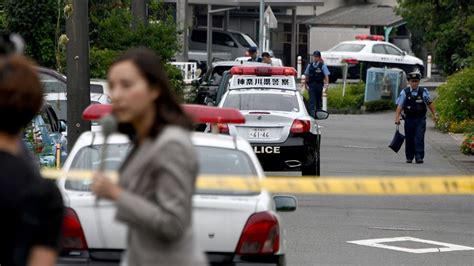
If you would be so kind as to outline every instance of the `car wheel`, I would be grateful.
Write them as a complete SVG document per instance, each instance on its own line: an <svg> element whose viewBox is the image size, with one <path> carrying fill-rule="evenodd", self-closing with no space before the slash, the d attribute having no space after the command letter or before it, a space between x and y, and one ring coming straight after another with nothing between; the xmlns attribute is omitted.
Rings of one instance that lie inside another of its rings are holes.
<svg viewBox="0 0 474 266"><path fill-rule="evenodd" d="M308 157L308 158L310 162L302 166L302 175L307 176L320 176L320 152L319 145L315 151L315 149L311 149L307 152L311 153Z"/></svg>

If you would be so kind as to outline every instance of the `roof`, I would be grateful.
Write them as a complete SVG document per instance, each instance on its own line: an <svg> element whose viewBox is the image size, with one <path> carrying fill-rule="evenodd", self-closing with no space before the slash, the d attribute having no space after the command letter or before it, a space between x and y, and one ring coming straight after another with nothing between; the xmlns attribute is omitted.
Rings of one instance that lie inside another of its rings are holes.
<svg viewBox="0 0 474 266"><path fill-rule="evenodd" d="M260 0L188 0L189 4L213 5L222 6L259 6ZM321 1L309 0L295 0L291 1L285 0L265 0L265 4L269 5L273 7L279 6L280 7L285 7L308 6L324 6L324 1L320 0ZM176 3L178 0L165 0L164 3Z"/></svg>
<svg viewBox="0 0 474 266"><path fill-rule="evenodd" d="M366 4L364 5L360 5L346 6L334 9L312 18L305 21L302 23L321 26L394 26L401 23L404 19L402 17L397 15L393 7L391 6L372 4Z"/></svg>

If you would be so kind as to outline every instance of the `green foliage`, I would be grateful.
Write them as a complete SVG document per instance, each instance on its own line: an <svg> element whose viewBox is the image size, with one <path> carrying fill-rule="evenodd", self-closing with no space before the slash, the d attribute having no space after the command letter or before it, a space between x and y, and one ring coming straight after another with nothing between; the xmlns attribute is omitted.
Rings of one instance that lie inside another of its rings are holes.
<svg viewBox="0 0 474 266"><path fill-rule="evenodd" d="M435 102L436 108L439 114L439 118L436 125L441 131L450 131L453 126L459 128L456 124L465 123L469 129L469 120L474 120L474 68L468 68L449 77L447 83L437 89L439 95Z"/></svg>
<svg viewBox="0 0 474 266"><path fill-rule="evenodd" d="M393 102L392 100L380 99L382 100L377 100L365 102L364 104L367 112L375 112L389 110L394 110L396 106Z"/></svg>
<svg viewBox="0 0 474 266"><path fill-rule="evenodd" d="M163 62L168 63L179 49L177 37L179 33L170 12L163 5L160 1L150 1L150 23L147 25L138 25L135 31L131 31L132 17L127 2L115 0L104 1L94 0L90 7L91 11L91 24L95 26L91 30L91 40L92 46L90 56L90 69L91 77L96 78L106 78L107 69L116 57L125 51L132 47L145 46L155 50L160 56ZM167 71L172 84L178 94L182 98L183 86L181 72L173 66L164 65Z"/></svg>
<svg viewBox="0 0 474 266"><path fill-rule="evenodd" d="M37 61L41 65L53 68L55 67L55 43L56 37L55 32L57 20L57 14L58 4L57 0L39 0L35 1L27 0L12 0L4 2L4 8L7 26L9 31L18 33L24 38L26 45L26 53Z"/></svg>
<svg viewBox="0 0 474 266"><path fill-rule="evenodd" d="M460 69L471 65L474 61L474 5L470 4L470 0L444 0L430 1L408 0L398 0L399 6L397 12L403 17L414 36L414 41L420 42L427 46L430 53L434 53L434 60L443 70L447 74L453 73Z"/></svg>
<svg viewBox="0 0 474 266"><path fill-rule="evenodd" d="M344 98L342 95L342 85L337 86L339 87L328 89L328 110L335 110L347 112L359 112L364 102L365 83L361 82L357 84L351 84L346 86L346 92Z"/></svg>
<svg viewBox="0 0 474 266"><path fill-rule="evenodd" d="M474 132L472 132L465 135L465 139L462 144L460 148L462 153L466 154L467 155L474 155Z"/></svg>
<svg viewBox="0 0 474 266"><path fill-rule="evenodd" d="M170 80L171 85L175 92L180 102L184 102L184 85L183 78L181 70L176 67L175 66L170 64L165 64L165 68L168 74L168 77Z"/></svg>

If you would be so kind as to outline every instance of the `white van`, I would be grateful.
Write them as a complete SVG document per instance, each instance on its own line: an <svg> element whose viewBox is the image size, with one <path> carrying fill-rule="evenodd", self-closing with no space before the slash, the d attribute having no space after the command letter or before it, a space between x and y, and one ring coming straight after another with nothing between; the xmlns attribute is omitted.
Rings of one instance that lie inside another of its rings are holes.
<svg viewBox="0 0 474 266"><path fill-rule="evenodd" d="M257 47L256 42L248 35L244 33L236 31L216 29L213 29L213 37L212 35L213 42L212 51L222 51L231 53L232 58L235 58L245 56L247 51L249 47ZM189 46L190 50L198 50L205 51L207 48L207 28L197 28L192 30L190 38Z"/></svg>

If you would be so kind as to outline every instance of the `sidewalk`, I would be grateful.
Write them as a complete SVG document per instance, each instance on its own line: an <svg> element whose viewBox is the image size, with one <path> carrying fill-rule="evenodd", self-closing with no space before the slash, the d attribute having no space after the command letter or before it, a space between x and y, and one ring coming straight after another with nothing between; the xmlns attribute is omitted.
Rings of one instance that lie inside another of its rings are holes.
<svg viewBox="0 0 474 266"><path fill-rule="evenodd" d="M470 156L462 154L460 150L460 146L464 138L462 134L443 133L431 126L427 127L427 131L426 138L430 139L432 143L438 143L432 147L444 156L448 161L456 166L461 170L467 175L474 175L474 156Z"/></svg>

